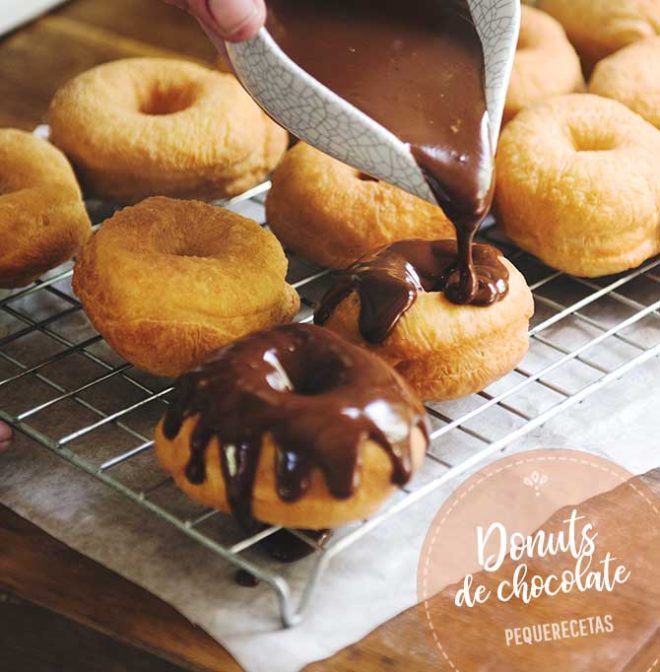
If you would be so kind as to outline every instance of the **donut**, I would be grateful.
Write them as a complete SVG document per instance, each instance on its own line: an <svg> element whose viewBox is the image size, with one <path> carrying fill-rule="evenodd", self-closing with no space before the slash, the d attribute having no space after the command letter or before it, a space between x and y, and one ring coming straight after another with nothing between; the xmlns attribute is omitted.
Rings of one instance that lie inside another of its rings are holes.
<svg viewBox="0 0 660 672"><path fill-rule="evenodd" d="M0 288L10 288L28 285L42 274L71 258L91 234L91 226L74 173L65 156L48 142L23 131L12 129L0 129Z"/></svg>
<svg viewBox="0 0 660 672"><path fill-rule="evenodd" d="M81 251L74 268L73 287L93 325L112 347L130 363L154 375L177 376L188 370L215 350L248 333L291 320L299 308L299 296L286 282L287 260L275 237L255 222L228 211L201 202L152 197L134 206L123 209L103 224Z"/></svg>
<svg viewBox="0 0 660 672"><path fill-rule="evenodd" d="M98 66L74 78L57 91L48 112L52 141L64 151L74 163L86 192L100 199L131 203L152 195L208 200L233 196L257 184L272 170L287 148L288 134L267 117L242 88L235 78L187 61L158 58L135 58L115 61Z"/></svg>
<svg viewBox="0 0 660 672"><path fill-rule="evenodd" d="M660 251L660 133L649 123L616 101L589 94L572 94L555 98L522 111L505 128L500 139L496 163L498 178L496 188L496 207L503 230L517 245L535 255L551 267L578 276L596 277L619 272L637 266Z"/></svg>
<svg viewBox="0 0 660 672"><path fill-rule="evenodd" d="M403 380L379 358L346 342L328 330L310 325L292 324L251 335L224 348L199 367L177 380L173 400L155 432L155 448L159 461L184 492L203 505L232 513L244 528L254 528L254 521L295 528L316 529L332 528L371 516L397 487L405 484L421 463L428 443L428 431L423 406Z"/></svg>
<svg viewBox="0 0 660 672"><path fill-rule="evenodd" d="M523 108L553 96L583 90L584 82L579 57L568 40L561 24L544 12L527 6L523 6L520 33L504 111L504 123L508 121Z"/></svg>
<svg viewBox="0 0 660 672"><path fill-rule="evenodd" d="M272 176L272 187L266 200L266 215L269 226L284 246L301 256L320 265L335 268L344 268L369 252L391 242L412 237L428 239L455 236L453 227L440 208L384 182L375 180L301 142L290 149Z"/></svg>
<svg viewBox="0 0 660 672"><path fill-rule="evenodd" d="M350 342L374 352L394 367L407 381L421 398L431 400L454 399L479 391L514 368L528 349L528 323L533 311L533 298L522 275L493 247L480 244L473 245L473 256L479 287L475 300L470 305L456 305L449 300L443 291L457 268L457 248L454 240L425 241L410 240L397 242L370 255L337 275L333 286L323 298L315 313L315 322L335 332Z"/></svg>
<svg viewBox="0 0 660 672"><path fill-rule="evenodd" d="M587 71L591 71L597 61L634 42L660 33L660 0L538 0L536 6L549 14L559 21L565 29L569 39L580 55Z"/></svg>
<svg viewBox="0 0 660 672"><path fill-rule="evenodd" d="M596 65L589 83L589 91L594 94L618 100L632 110L660 129L660 36L656 36L635 43L602 60Z"/></svg>

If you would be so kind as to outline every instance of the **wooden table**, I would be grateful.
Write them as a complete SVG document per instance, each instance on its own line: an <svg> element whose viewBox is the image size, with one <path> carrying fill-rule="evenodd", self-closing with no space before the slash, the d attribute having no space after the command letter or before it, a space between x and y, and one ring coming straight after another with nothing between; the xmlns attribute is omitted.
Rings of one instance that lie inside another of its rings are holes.
<svg viewBox="0 0 660 672"><path fill-rule="evenodd" d="M0 594L0 668L3 672L100 671L168 671L182 669L230 672L241 669L220 646L159 599L63 545L8 510L0 506L0 580L6 592ZM182 55L211 65L216 59L215 51L192 19L157 0L75 0L0 40L0 127L11 126L30 130L43 121L53 92L69 78L102 62L124 57ZM438 669L415 612L409 612L382 627L359 644L328 661L310 667L314 670L361 670L414 669L423 672ZM40 605L67 618L60 617L35 605ZM158 659L144 650L157 653Z"/></svg>

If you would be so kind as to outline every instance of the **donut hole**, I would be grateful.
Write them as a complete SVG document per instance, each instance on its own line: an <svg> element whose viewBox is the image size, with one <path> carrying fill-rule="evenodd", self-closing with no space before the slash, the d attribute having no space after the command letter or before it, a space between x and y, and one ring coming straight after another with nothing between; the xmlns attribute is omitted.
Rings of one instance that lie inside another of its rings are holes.
<svg viewBox="0 0 660 672"><path fill-rule="evenodd" d="M208 250L204 250L193 247L186 247L176 251L174 256L178 256L192 258L208 258L213 256Z"/></svg>
<svg viewBox="0 0 660 672"><path fill-rule="evenodd" d="M339 384L342 378L342 373L336 369L327 368L325 371L314 371L310 370L303 376L294 382L293 393L303 396L316 396L330 391L336 388Z"/></svg>
<svg viewBox="0 0 660 672"><path fill-rule="evenodd" d="M175 235L164 237L157 241L158 249L164 254L178 257L201 258L199 259L218 257L225 246L223 240L218 238L217 230L212 227L193 225L184 232L179 232Z"/></svg>
<svg viewBox="0 0 660 672"><path fill-rule="evenodd" d="M588 129L588 130L572 128L570 130L573 147L578 152L603 152L612 150L616 148L617 144L615 137L611 134L595 129Z"/></svg>
<svg viewBox="0 0 660 672"><path fill-rule="evenodd" d="M336 389L344 382L346 366L342 359L335 353L331 352L316 353L299 353L296 365L289 367L287 372L291 384L290 391L298 396L318 396Z"/></svg>
<svg viewBox="0 0 660 672"><path fill-rule="evenodd" d="M180 257L197 258L206 258L214 256L214 249L204 244L204 241L185 240L187 241L163 241L161 248L164 254Z"/></svg>
<svg viewBox="0 0 660 672"><path fill-rule="evenodd" d="M151 89L143 99L139 103L139 112L149 116L163 116L177 113L185 110L191 107L194 102L194 92L189 88L177 87L171 86L163 88L158 87Z"/></svg>

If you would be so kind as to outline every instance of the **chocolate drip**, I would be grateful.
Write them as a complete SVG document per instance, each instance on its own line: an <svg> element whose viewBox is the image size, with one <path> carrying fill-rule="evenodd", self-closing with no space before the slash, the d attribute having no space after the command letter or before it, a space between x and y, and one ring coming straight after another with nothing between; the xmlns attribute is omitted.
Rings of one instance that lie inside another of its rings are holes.
<svg viewBox="0 0 660 672"><path fill-rule="evenodd" d="M410 240L397 242L360 261L338 274L335 284L324 296L315 314L315 323L324 324L336 308L351 292L357 291L360 301L359 329L363 338L369 343L381 343L392 331L401 317L413 304L419 292L447 292L448 287L457 287L460 270L456 255L457 245L455 241L446 240L434 241ZM508 291L508 271L499 258L499 252L491 246L474 243L472 250L475 290L470 302L474 305L486 306L502 298Z"/></svg>
<svg viewBox="0 0 660 672"><path fill-rule="evenodd" d="M475 234L491 206L494 180L493 153L484 88L484 59L482 46L466 0L267 0L269 14L267 27L285 53L313 76L408 144L436 199L456 228L458 244L458 272L446 288L446 296L455 303L471 303L479 289L472 258L472 245Z"/></svg>
<svg viewBox="0 0 660 672"><path fill-rule="evenodd" d="M270 557L284 563L289 563L297 561L313 553L315 550L314 546L297 537L292 534L288 530L282 529L266 537L259 545ZM329 541L333 533L329 530L299 530L303 535L307 537L314 543L322 547Z"/></svg>
<svg viewBox="0 0 660 672"><path fill-rule="evenodd" d="M311 540L311 544L296 536L286 529L280 529L266 537L257 544L257 549L262 551L270 557L284 563L293 563L310 555L316 551L314 544L323 548L333 536L332 530L298 530L302 534ZM236 571L235 580L238 585L245 587L256 587L259 583L258 579L252 574L243 569Z"/></svg>
<svg viewBox="0 0 660 672"><path fill-rule="evenodd" d="M242 587L254 588L259 584L259 580L251 573L246 570L241 569L237 570L234 576L236 584Z"/></svg>
<svg viewBox="0 0 660 672"><path fill-rule="evenodd" d="M173 400L164 418L163 433L169 439L175 438L186 418L197 418L190 442L191 455L185 473L191 483L202 483L206 476L206 451L211 440L216 437L220 446L221 467L232 512L244 527L252 529L252 492L264 437L270 435L276 444L276 481L278 494L283 501L294 501L302 497L309 487L312 470L318 467L323 473L330 492L336 498L350 498L360 481L360 447L367 437L379 444L389 457L392 465L391 483L404 484L411 476L410 432L417 426L426 434L426 422L422 405L393 373L373 356L343 341L329 331L306 325L287 325L249 336L219 351L213 359L179 379Z"/></svg>

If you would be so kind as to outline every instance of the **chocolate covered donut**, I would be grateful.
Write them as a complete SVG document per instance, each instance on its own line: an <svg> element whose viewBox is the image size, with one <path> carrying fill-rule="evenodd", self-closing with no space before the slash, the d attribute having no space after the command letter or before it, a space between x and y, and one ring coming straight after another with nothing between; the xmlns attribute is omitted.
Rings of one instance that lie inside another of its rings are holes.
<svg viewBox="0 0 660 672"><path fill-rule="evenodd" d="M334 287L326 294L316 312L315 320L352 342L380 355L402 375L422 398L437 400L457 398L480 390L515 367L528 349L528 321L533 312L532 295L522 275L493 246L474 244L472 251L475 279L475 292L469 305L457 305L451 294L461 289L457 281L460 270L456 254L456 242L451 240L432 241L412 240L398 242L386 247L336 275Z"/></svg>
<svg viewBox="0 0 660 672"><path fill-rule="evenodd" d="M311 529L329 528L371 515L395 488L407 482L420 462L428 442L424 408L404 381L384 361L342 340L330 331L312 325L286 325L251 335L221 350L204 365L178 379L175 397L156 432L156 450L162 465L194 500L222 510L230 510L244 527L250 527L253 519L273 524Z"/></svg>

